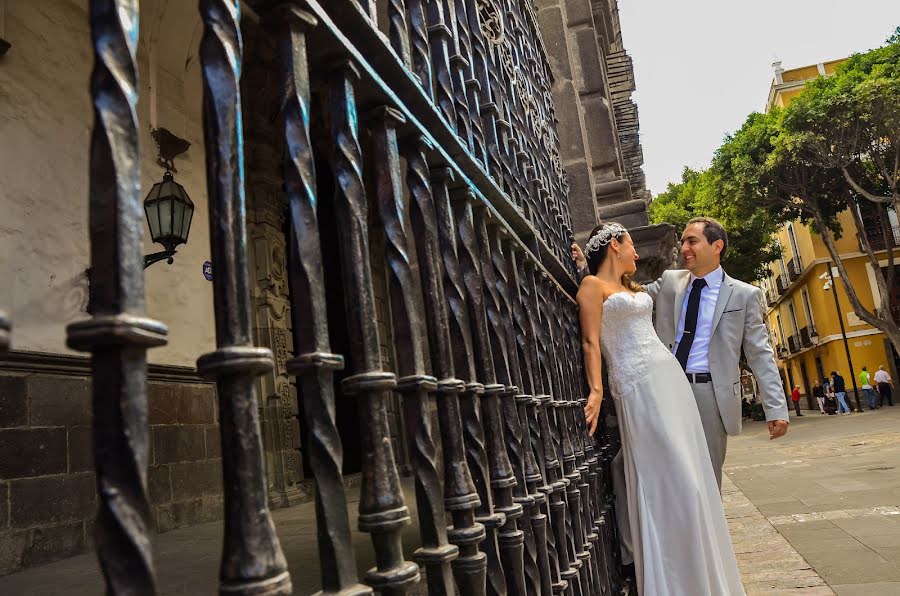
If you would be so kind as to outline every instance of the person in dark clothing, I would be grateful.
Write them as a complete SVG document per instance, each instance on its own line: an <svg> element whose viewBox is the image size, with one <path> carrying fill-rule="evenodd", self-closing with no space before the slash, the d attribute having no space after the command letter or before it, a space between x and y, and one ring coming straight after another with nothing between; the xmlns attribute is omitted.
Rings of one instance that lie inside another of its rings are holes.
<svg viewBox="0 0 900 596"><path fill-rule="evenodd" d="M845 413L849 414L851 409L847 406L846 399L846 387L844 378L835 371L832 371L831 375L832 377L832 388L839 405L839 412L842 416Z"/></svg>
<svg viewBox="0 0 900 596"><path fill-rule="evenodd" d="M819 408L822 414L826 414L824 405L825 403L825 393L824 389L820 384L818 379L816 379L813 389L813 395L817 402Z"/></svg>

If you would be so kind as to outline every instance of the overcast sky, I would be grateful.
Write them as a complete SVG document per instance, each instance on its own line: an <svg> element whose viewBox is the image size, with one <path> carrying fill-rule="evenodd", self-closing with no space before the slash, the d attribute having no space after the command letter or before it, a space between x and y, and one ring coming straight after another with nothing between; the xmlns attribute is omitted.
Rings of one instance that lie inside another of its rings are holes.
<svg viewBox="0 0 900 596"><path fill-rule="evenodd" d="M831 60L881 45L900 23L900 0L619 0L624 45L634 61L637 90L633 96L639 108L641 135L648 187L654 195L664 191L669 182L679 181L683 167L706 168L725 135L736 130L751 111L763 111L773 76L772 63L780 59L785 69Z"/></svg>

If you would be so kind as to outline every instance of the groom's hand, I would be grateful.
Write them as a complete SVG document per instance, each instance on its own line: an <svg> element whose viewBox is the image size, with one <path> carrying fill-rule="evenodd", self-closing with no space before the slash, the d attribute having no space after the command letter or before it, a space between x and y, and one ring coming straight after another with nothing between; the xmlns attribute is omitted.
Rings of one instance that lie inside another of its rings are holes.
<svg viewBox="0 0 900 596"><path fill-rule="evenodd" d="M788 422L784 420L773 420L768 422L768 428L770 435L770 440L776 439L786 434L788 427Z"/></svg>

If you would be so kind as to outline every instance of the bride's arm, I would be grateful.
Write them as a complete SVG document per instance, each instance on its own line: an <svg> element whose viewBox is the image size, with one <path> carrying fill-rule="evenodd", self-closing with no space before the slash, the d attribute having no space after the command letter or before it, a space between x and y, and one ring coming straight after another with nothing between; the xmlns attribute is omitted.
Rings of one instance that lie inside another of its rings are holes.
<svg viewBox="0 0 900 596"><path fill-rule="evenodd" d="M579 308L579 314L586 375L590 392L585 410L586 422L589 428L589 434L593 436L599 419L599 414L603 396L600 337L603 309L603 292L601 283L595 276L587 276L582 283L576 297Z"/></svg>

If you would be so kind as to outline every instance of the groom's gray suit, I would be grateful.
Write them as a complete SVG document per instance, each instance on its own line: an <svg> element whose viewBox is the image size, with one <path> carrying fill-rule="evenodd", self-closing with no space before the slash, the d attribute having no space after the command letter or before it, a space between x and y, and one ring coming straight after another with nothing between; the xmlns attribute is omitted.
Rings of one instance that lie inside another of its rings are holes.
<svg viewBox="0 0 900 596"><path fill-rule="evenodd" d="M741 388L739 363L742 347L748 364L756 378L767 420L789 420L787 402L764 320L761 292L758 288L730 277L724 271L713 313L708 355L710 382L691 382L715 474L720 486L728 435L738 435L742 429ZM644 287L655 301L655 327L659 338L670 350L675 351L679 325L692 277L688 270L666 270L659 279ZM632 561L632 546L627 512L622 508L617 511L624 564ZM621 451L613 461L613 477L616 494L625 495L624 468Z"/></svg>
<svg viewBox="0 0 900 596"><path fill-rule="evenodd" d="M729 435L738 435L742 429L741 391L739 362L742 348L748 364L756 378L767 420L789 420L787 402L764 320L760 289L724 274L713 315L708 357L716 408L717 421L702 420L709 444L710 429L718 425ZM671 350L675 349L678 329L684 303L692 273L686 270L668 270L657 281L645 287L655 302L655 327L660 340ZM724 460L724 442L722 453L711 453L715 465L717 460ZM721 462L715 472L721 479ZM695 393L700 384L694 382Z"/></svg>

